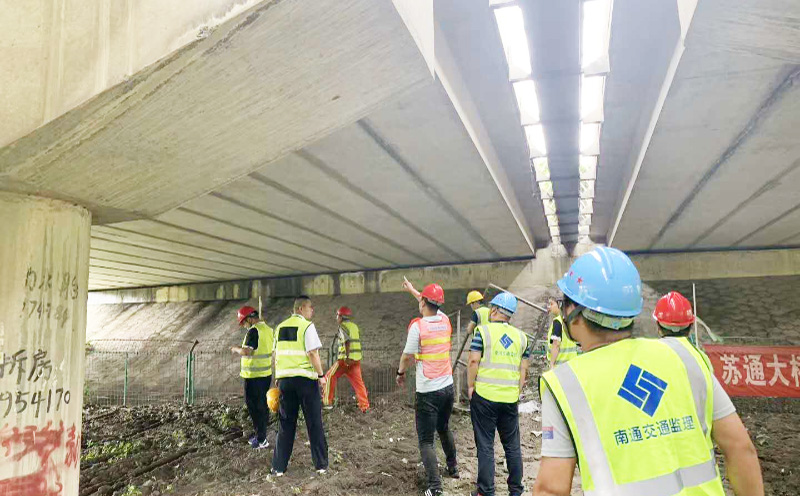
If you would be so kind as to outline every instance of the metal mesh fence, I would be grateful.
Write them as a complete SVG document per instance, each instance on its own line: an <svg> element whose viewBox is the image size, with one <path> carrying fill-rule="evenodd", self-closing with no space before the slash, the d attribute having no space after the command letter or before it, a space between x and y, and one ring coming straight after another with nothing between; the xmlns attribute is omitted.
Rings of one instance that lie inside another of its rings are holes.
<svg viewBox="0 0 800 496"><path fill-rule="evenodd" d="M98 340L91 343L87 350L85 365L85 401L90 404L131 406L158 403L240 399L244 395L240 375L240 358L229 351L229 344L215 341L196 343L188 342L172 343L153 341ZM412 398L414 376L412 372L403 391L395 384L395 373L401 349L365 347L363 351L362 374L371 399L394 397ZM353 389L343 376L337 383L337 401L345 403L353 400ZM329 368L336 359L335 353L332 357L323 349L322 358Z"/></svg>
<svg viewBox="0 0 800 496"><path fill-rule="evenodd" d="M101 340L93 340L87 347L85 378L85 396L87 403L106 405L133 405L210 400L231 400L243 397L242 380L239 376L240 358L229 351L231 344L228 340L206 340L202 341L174 340ZM392 401L400 399L413 403L414 383L414 366L410 368L403 390L396 385L396 372L403 345L394 346L372 347L365 344L361 366L362 374L371 402L383 400ZM455 364L457 357L461 364L454 369L455 386L462 399L466 397L466 364L469 352L468 341L460 356L456 356L466 337L465 330L469 321L457 312L450 315L453 328L451 359ZM343 376L337 381L336 400L341 403L355 402L354 392L347 378ZM326 371L337 360L337 344L335 340L320 352ZM537 341L534 346L534 353L544 354L544 342Z"/></svg>
<svg viewBox="0 0 800 496"><path fill-rule="evenodd" d="M183 401L186 376L187 358L193 343L184 341L135 340L95 340L88 346L86 352L84 393L87 403L106 405L137 405Z"/></svg>
<svg viewBox="0 0 800 496"><path fill-rule="evenodd" d="M367 389L370 401L391 397L402 397L410 401L412 400L414 375L412 370L406 379L405 389L400 389L396 383L396 372L399 359L402 349L392 348L375 348L363 347L362 352L361 370L363 379ZM337 381L335 396L337 403L355 403L355 393L345 375ZM337 361L337 350L328 349L325 357L329 368Z"/></svg>

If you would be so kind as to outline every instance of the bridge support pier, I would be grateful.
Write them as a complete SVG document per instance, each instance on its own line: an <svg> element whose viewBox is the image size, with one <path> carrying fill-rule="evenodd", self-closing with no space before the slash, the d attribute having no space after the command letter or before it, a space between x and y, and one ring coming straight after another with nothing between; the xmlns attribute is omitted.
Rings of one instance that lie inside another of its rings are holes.
<svg viewBox="0 0 800 496"><path fill-rule="evenodd" d="M46 494L77 495L79 481L87 293L91 215L85 208L65 202L25 195L0 192L0 337L0 443L4 448L0 453L0 494Z"/></svg>

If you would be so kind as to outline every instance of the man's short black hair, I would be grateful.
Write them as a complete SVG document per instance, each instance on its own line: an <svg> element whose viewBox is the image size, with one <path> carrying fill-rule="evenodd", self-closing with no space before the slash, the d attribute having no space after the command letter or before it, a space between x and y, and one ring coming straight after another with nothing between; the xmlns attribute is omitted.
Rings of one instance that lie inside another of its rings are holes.
<svg viewBox="0 0 800 496"><path fill-rule="evenodd" d="M296 313L300 310L305 303L311 301L310 297L306 295L301 295L297 297L294 299L293 310Z"/></svg>
<svg viewBox="0 0 800 496"><path fill-rule="evenodd" d="M440 308L439 306L434 303L423 297L422 300L424 304L428 309L430 311L434 312L438 312Z"/></svg>

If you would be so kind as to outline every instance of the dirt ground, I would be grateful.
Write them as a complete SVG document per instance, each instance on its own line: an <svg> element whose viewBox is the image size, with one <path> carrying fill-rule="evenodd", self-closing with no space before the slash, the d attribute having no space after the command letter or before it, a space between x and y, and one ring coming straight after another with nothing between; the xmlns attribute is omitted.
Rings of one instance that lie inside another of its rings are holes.
<svg viewBox="0 0 800 496"><path fill-rule="evenodd" d="M758 452L765 484L765 493L769 496L800 496L800 400L794 399L760 398L734 398L734 402L745 425L748 429ZM721 471L724 465L720 463Z"/></svg>
<svg viewBox="0 0 800 496"><path fill-rule="evenodd" d="M272 449L252 450L246 443L252 429L244 409L237 404L209 403L193 407L148 406L132 408L86 408L80 494L175 495L259 495L276 494L341 495L372 494L386 496L421 494L425 486L414 430L414 411L403 396L379 398L369 413L363 414L351 403L323 413L329 447L330 471L321 477L314 472L302 419L289 468L285 476L276 479L269 474ZM469 494L473 487L477 464L469 414L455 412L451 421L458 449L461 478L457 480L443 477L446 494ZM521 415L523 456L526 487L531 488L538 465L540 418L538 412ZM498 440L496 455L498 487L504 490L506 476L503 453ZM439 448L440 464L445 461ZM268 439L275 439L273 429Z"/></svg>
<svg viewBox="0 0 800 496"><path fill-rule="evenodd" d="M269 474L272 449L252 450L246 443L251 430L246 412L240 404L212 402L194 406L86 407L80 494L161 496L166 495L258 495L285 494L335 496L363 494L390 496L421 494L425 487L416 441L413 409L403 396L378 398L369 414L361 414L352 403L323 413L329 447L330 471L320 477L313 470L306 434L301 421L290 466L285 476L276 479ZM738 406L759 452L768 496L795 496L800 494L800 414L795 403L769 413L745 401ZM456 412L450 420L458 448L461 479L442 478L447 495L467 495L473 489L477 463L469 414ZM522 442L526 492L531 489L539 468L540 438L540 416L535 412L521 415ZM506 473L499 440L496 444L496 482L499 494L504 494ZM571 494L582 494L577 476ZM444 457L439 449L440 464ZM274 441L274 429L269 438Z"/></svg>

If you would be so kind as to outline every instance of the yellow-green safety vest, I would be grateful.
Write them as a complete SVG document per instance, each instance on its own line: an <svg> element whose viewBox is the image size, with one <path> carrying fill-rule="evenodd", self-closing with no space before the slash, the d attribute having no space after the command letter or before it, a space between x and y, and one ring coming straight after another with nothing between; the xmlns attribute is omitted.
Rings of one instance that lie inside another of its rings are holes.
<svg viewBox="0 0 800 496"><path fill-rule="evenodd" d="M557 321L561 323L562 330L558 356L556 358L555 364L557 365L568 361L578 356L579 352L579 348L577 343L569 338L564 320L562 316L559 315L553 318L553 322ZM551 338L553 331L553 323L551 323L548 333L545 348L546 346L546 356L548 363L552 360L551 344Z"/></svg>
<svg viewBox="0 0 800 496"><path fill-rule="evenodd" d="M474 311L478 313L479 320L478 325L486 325L490 323L489 317L490 315L490 309L485 306L482 306Z"/></svg>
<svg viewBox="0 0 800 496"><path fill-rule="evenodd" d="M362 351L359 327L352 321L343 320L340 326L339 337L338 359L344 360L343 359L348 358L347 355L345 343L350 343L350 353L349 357L351 360L360 361L362 358Z"/></svg>
<svg viewBox="0 0 800 496"><path fill-rule="evenodd" d="M527 336L521 331L507 323L491 322L488 324L477 327L483 342L483 353L475 381L475 392L485 399L490 401L502 403L516 403L519 399L520 364L524 353L527 347Z"/></svg>
<svg viewBox="0 0 800 496"><path fill-rule="evenodd" d="M273 343L273 330L263 322L258 322L253 326L258 332L258 338L257 347L254 351L253 355L241 357L241 367L240 376L246 379L266 377L272 375L271 362ZM246 347L247 336L245 336L242 347Z"/></svg>
<svg viewBox="0 0 800 496"><path fill-rule="evenodd" d="M713 365L707 355L701 347L697 346L692 338L688 337L681 337L675 336L671 339L680 339L685 340L692 346L696 349L701 356L713 375L714 368L713 370ZM670 337L669 335L664 337Z"/></svg>
<svg viewBox="0 0 800 496"><path fill-rule="evenodd" d="M711 432L713 409L713 385L711 372L698 352L687 340L671 338L659 339L629 338L586 353L543 374L540 389L549 388L565 418L576 448L583 488L585 496L725 496L715 460Z"/></svg>
<svg viewBox="0 0 800 496"><path fill-rule="evenodd" d="M294 313L291 317L279 324L275 331L275 344L274 348L275 360L275 376L277 380L286 377L304 377L316 380L318 376L312 365L305 349L305 333L311 323L302 316Z"/></svg>

